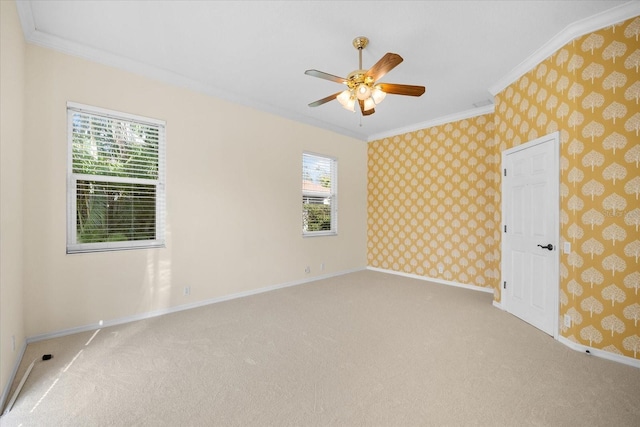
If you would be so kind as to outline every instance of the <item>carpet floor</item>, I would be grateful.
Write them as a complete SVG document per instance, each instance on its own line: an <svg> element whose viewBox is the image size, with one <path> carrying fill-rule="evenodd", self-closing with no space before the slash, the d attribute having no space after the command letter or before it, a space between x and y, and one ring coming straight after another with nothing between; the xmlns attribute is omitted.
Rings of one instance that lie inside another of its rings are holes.
<svg viewBox="0 0 640 427"><path fill-rule="evenodd" d="M493 307L490 294L371 271L362 271L135 322L28 344L14 387L33 360L35 365L11 411L0 419L2 427L17 426L513 426L640 426L640 369L577 352L513 316ZM42 354L53 354L52 360L42 361Z"/></svg>

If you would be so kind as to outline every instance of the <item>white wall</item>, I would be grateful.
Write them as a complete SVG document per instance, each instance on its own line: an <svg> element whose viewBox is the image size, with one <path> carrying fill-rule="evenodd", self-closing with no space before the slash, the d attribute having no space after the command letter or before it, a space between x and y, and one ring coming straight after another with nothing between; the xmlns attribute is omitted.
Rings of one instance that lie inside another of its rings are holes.
<svg viewBox="0 0 640 427"><path fill-rule="evenodd" d="M22 225L22 167L24 91L25 45L14 2L0 1L0 386L3 393L7 392L8 383L25 341L23 317L23 281L22 270L23 264ZM15 337L15 351L12 344L12 337Z"/></svg>
<svg viewBox="0 0 640 427"><path fill-rule="evenodd" d="M366 143L74 57L31 45L27 49L25 156L24 169L25 323L28 337L109 321L241 292L359 268L366 267ZM71 101L166 120L167 128L167 248L161 249L67 255L65 251L66 233L66 101ZM301 238L301 157L304 149L337 157L339 162L339 236L333 237ZM183 297L183 286L191 286L191 296ZM308 275L303 270L308 264L312 270Z"/></svg>

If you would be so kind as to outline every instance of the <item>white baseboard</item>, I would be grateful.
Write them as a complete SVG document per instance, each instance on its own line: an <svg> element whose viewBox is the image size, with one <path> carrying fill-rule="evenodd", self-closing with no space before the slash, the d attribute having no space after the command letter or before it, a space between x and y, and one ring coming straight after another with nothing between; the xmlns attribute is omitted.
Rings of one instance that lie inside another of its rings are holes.
<svg viewBox="0 0 640 427"><path fill-rule="evenodd" d="M96 330L100 328L114 326L151 318L217 303L271 291L284 288L303 284L365 270L365 268L354 269L307 278L260 288L200 301L138 314L121 318L104 321L97 323L32 336L27 338L26 343L31 343L78 333Z"/></svg>
<svg viewBox="0 0 640 427"><path fill-rule="evenodd" d="M3 415L5 406L9 397L9 393L14 382L21 362L23 358L26 351L27 346L27 342L25 341L22 346L11 373L0 398L0 414Z"/></svg>
<svg viewBox="0 0 640 427"><path fill-rule="evenodd" d="M598 357L620 363L640 369L640 360L626 356L617 354L583 345L572 341L560 335L557 339L559 342L576 351L581 352Z"/></svg>
<svg viewBox="0 0 640 427"><path fill-rule="evenodd" d="M383 269L374 267L367 267L367 270L375 271L384 273L397 275L416 279L426 281L467 289L477 291L494 294L493 288L482 287L475 285L463 284L451 281L444 280L436 278L432 278L427 276L422 276L414 274L400 272L392 270Z"/></svg>
<svg viewBox="0 0 640 427"><path fill-rule="evenodd" d="M609 360L627 365L638 368L640 368L640 360L598 349L583 345L572 341L562 336L557 333L554 337L557 341L573 350ZM499 309L504 310L504 306L494 300L493 305Z"/></svg>

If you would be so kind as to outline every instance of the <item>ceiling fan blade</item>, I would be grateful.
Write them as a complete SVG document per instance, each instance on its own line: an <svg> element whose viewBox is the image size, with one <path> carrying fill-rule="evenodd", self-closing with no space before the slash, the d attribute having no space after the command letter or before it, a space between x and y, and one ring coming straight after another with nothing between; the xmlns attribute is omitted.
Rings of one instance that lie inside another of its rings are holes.
<svg viewBox="0 0 640 427"><path fill-rule="evenodd" d="M365 77L371 77L375 81L377 81L403 61L403 59L400 55L393 53L386 53L378 62L365 73Z"/></svg>
<svg viewBox="0 0 640 427"><path fill-rule="evenodd" d="M372 114L375 113L375 109L373 108L372 108L368 110L364 110L364 101L362 100L358 100L360 108L361 111L363 116L367 116Z"/></svg>
<svg viewBox="0 0 640 427"><path fill-rule="evenodd" d="M388 83L381 83L376 85L378 87L384 92L388 94L392 94L412 96L421 96L425 91L425 86L418 86L398 84Z"/></svg>
<svg viewBox="0 0 640 427"><path fill-rule="evenodd" d="M308 75L343 84L346 84L346 79L330 74L320 71L313 69L311 70L306 70L304 74Z"/></svg>
<svg viewBox="0 0 640 427"><path fill-rule="evenodd" d="M309 104L308 103L309 107L316 107L333 100L342 92L338 92L334 94L333 94Z"/></svg>

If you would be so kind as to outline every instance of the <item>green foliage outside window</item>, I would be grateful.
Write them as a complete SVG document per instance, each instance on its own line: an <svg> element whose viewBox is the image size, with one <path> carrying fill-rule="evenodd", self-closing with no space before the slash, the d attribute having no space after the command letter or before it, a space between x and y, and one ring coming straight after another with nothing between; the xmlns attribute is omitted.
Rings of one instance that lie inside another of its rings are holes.
<svg viewBox="0 0 640 427"><path fill-rule="evenodd" d="M311 203L305 203L303 206L304 221L305 231L327 231L331 230L331 209L330 205Z"/></svg>
<svg viewBox="0 0 640 427"><path fill-rule="evenodd" d="M81 113L73 113L72 122L73 127L72 140L72 171L77 176L76 195L76 237L78 243L112 242L138 240L153 240L156 236L156 185L153 181L158 180L158 156L159 140L157 127L143 124ZM106 179L106 177L115 177L124 179Z"/></svg>

